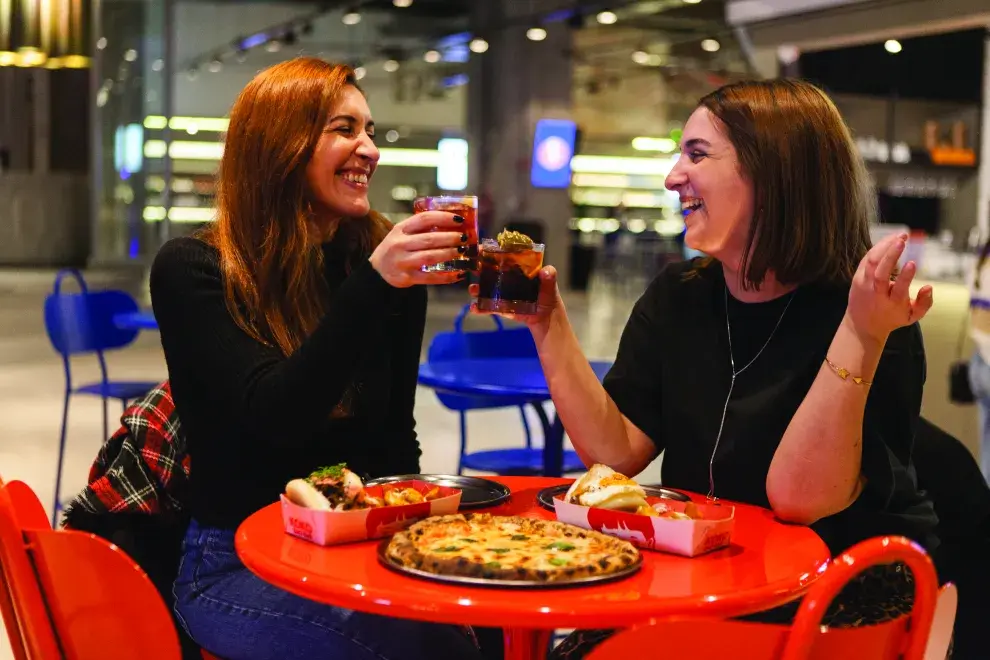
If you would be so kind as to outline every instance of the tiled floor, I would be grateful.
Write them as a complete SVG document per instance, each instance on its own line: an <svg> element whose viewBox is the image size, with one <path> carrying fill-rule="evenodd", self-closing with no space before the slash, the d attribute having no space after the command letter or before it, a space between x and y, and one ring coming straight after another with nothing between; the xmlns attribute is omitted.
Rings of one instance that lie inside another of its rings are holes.
<svg viewBox="0 0 990 660"><path fill-rule="evenodd" d="M6 479L20 479L30 484L49 507L52 496L63 383L62 365L43 334L42 303L51 283L52 272L0 271L0 474ZM924 414L976 449L975 410L946 403L948 362L953 358L967 300L965 289L956 285L936 284L936 306L924 324L929 363ZM588 357L611 358L633 301L643 287L643 281L626 281L619 288L597 280L588 294L567 294L566 303ZM449 473L456 469L458 438L456 415L443 409L429 390L421 390L417 400L417 422L424 453L422 465L426 472ZM64 492L70 494L84 485L87 472L102 440L101 415L98 401L74 398L70 418ZM143 333L132 347L108 357L108 366L113 378L162 379L166 373L156 333ZM522 434L517 411L472 412L469 416L469 436L471 448L491 448L522 443ZM464 301L459 292L449 291L431 301L426 339L447 327ZM88 276L93 287L114 286L130 289L145 303L144 283L138 278L96 272ZM73 367L80 378L93 379L97 372L92 360L81 360ZM640 477L643 482L659 482L659 460ZM4 633L0 633L0 660L10 657ZM115 428L119 410L111 410L111 429ZM483 319L473 319L470 325L488 323Z"/></svg>

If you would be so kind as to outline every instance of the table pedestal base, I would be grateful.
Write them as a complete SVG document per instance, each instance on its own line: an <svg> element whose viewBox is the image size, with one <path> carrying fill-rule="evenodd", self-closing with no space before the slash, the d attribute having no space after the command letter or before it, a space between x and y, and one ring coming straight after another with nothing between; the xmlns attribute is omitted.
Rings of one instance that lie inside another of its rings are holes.
<svg viewBox="0 0 990 660"><path fill-rule="evenodd" d="M552 630L544 630L520 628L505 628L504 635L505 652L504 656L505 660L545 660L549 643L553 632Z"/></svg>

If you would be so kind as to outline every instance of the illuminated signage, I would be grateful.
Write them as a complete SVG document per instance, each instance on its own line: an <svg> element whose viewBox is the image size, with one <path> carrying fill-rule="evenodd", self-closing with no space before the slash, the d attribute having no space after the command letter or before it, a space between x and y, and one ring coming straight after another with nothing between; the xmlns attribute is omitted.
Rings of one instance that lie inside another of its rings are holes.
<svg viewBox="0 0 990 660"><path fill-rule="evenodd" d="M569 188L571 177L571 160L574 154L577 128L572 120L542 119L537 122L534 138L531 173L532 186L539 188Z"/></svg>

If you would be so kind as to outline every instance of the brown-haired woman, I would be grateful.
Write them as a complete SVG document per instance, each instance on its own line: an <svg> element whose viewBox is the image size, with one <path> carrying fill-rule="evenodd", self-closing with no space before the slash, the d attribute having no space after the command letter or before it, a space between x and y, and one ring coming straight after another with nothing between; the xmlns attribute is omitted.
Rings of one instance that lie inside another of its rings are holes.
<svg viewBox="0 0 990 660"><path fill-rule="evenodd" d="M703 98L685 126L680 155L665 184L680 195L687 230L685 243L709 256L667 266L637 302L623 333L614 365L602 385L583 358L549 267L542 273L541 314L529 319L556 408L573 444L586 463L603 463L634 476L663 451L663 485L772 508L780 519L812 526L835 554L868 537L900 533L935 548L933 504L917 491L911 448L925 381L925 354L918 322L932 305L932 287L924 286L913 299L908 288L917 269L910 261L895 275L906 237L894 235L872 247L868 229L875 218L875 200L868 176L837 109L822 91L802 81L775 80L728 85ZM877 607L892 616L911 603L910 577L895 567L847 589L826 618L835 625L870 619ZM573 642L563 643L559 654L576 653Z"/></svg>
<svg viewBox="0 0 990 660"><path fill-rule="evenodd" d="M247 85L233 106L219 174L216 222L198 237L172 240L161 249L151 271L151 292L177 411L186 433L191 463L190 524L175 585L176 612L193 640L225 659L316 658L475 658L476 647L460 629L367 615L310 602L261 581L240 564L234 549L234 529L251 513L277 500L287 481L324 465L346 462L354 471L372 476L418 472L420 451L414 430L413 408L426 305L425 284L452 283L457 275L423 273L421 266L455 258L462 243L461 218L447 213L422 213L393 226L369 208L366 188L380 158L369 108L348 67L302 57L265 70Z"/></svg>

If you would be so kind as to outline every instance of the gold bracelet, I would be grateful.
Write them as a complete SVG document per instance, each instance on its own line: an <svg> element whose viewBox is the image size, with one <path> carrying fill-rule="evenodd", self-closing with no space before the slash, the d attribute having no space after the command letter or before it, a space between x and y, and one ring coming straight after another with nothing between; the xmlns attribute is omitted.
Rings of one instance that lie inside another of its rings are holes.
<svg viewBox="0 0 990 660"><path fill-rule="evenodd" d="M826 355L825 361L832 370L844 381L851 379L856 385L871 385L872 382L864 380L862 377L852 376L850 372L844 368L836 366Z"/></svg>

